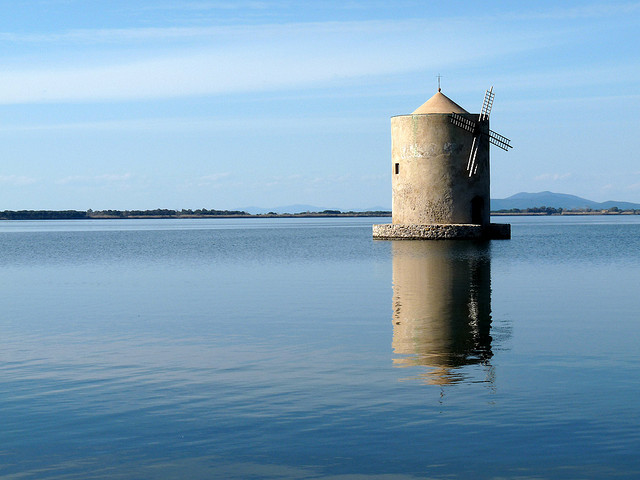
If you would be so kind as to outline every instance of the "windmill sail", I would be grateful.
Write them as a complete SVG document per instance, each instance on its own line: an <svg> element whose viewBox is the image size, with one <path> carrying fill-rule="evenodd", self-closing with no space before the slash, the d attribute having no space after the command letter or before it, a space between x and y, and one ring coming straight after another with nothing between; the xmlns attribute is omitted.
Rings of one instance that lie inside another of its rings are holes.
<svg viewBox="0 0 640 480"><path fill-rule="evenodd" d="M472 133L475 133L476 127L476 123L468 119L457 113L450 113L450 119L451 123Z"/></svg>
<svg viewBox="0 0 640 480"><path fill-rule="evenodd" d="M506 151L511 147L509 139L487 128L482 128L482 122L488 120L490 115L495 95L492 87L486 91L479 119L477 122L471 120L457 113L451 113L449 118L451 123L473 134L473 139L467 166L467 170L469 173L469 177L477 173L478 167L476 160L478 149L483 137L488 137L489 143L497 146Z"/></svg>
<svg viewBox="0 0 640 480"><path fill-rule="evenodd" d="M467 171L469 172L469 176L471 176L473 171L478 169L475 161L479 145L479 136L474 136L472 145L468 162L467 167Z"/></svg>
<svg viewBox="0 0 640 480"><path fill-rule="evenodd" d="M484 100L480 115L480 122L489 118L489 117L495 95L492 90L494 89L492 85L490 89L486 91Z"/></svg>
<svg viewBox="0 0 640 480"><path fill-rule="evenodd" d="M514 148L510 145L510 141L508 138L501 135L489 129L489 142L492 144L497 146L502 149L506 151L510 148Z"/></svg>

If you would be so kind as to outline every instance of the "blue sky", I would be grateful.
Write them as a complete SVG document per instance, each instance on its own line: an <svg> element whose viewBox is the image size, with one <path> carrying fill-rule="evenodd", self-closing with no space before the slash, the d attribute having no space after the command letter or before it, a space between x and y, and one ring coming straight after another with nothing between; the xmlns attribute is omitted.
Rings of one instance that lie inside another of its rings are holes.
<svg viewBox="0 0 640 480"><path fill-rule="evenodd" d="M371 1L321 1L25 0L21 2L0 0L0 209L56 209L239 208L255 205L266 207L299 203L348 209L390 206L390 116L411 112L437 91L436 74L441 73L443 93L470 111L478 112L486 89L493 84L496 96L492 114L492 129L510 138L515 148L508 153L492 149L492 198L502 198L521 191L554 191L579 195L595 200L640 201L640 2Z"/></svg>

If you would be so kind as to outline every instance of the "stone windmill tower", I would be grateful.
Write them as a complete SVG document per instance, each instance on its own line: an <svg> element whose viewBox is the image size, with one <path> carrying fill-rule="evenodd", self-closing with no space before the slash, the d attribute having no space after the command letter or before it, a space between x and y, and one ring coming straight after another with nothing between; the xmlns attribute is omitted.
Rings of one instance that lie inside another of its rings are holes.
<svg viewBox="0 0 640 480"><path fill-rule="evenodd" d="M481 114L471 114L443 94L439 87L437 93L411 114L395 116L391 118L392 149L392 224L373 226L373 238L390 239L491 238L510 238L510 226L506 224L490 224L490 188L489 145L493 144L505 150L511 148L509 139L489 130L489 116L494 96L492 88L486 92Z"/></svg>

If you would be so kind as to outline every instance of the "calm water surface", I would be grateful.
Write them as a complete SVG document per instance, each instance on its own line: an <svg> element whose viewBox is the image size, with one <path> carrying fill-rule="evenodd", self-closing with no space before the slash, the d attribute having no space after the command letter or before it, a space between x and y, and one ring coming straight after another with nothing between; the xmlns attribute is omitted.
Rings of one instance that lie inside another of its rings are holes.
<svg viewBox="0 0 640 480"><path fill-rule="evenodd" d="M640 216L590 217L503 217L495 220L512 223L512 240L487 242L373 242L370 226L390 219L253 219L0 222L0 478L229 479L620 478L640 478L640 361Z"/></svg>

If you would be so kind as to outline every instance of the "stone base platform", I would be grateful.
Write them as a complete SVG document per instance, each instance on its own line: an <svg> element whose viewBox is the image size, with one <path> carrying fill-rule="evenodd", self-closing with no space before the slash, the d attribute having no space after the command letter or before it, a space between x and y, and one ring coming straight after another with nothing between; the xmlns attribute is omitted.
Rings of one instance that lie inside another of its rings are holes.
<svg viewBox="0 0 640 480"><path fill-rule="evenodd" d="M373 238L383 240L421 239L428 240L451 239L511 239L511 228L510 224L491 224L485 227L474 224L438 224L416 225L386 224L375 224L373 227Z"/></svg>

